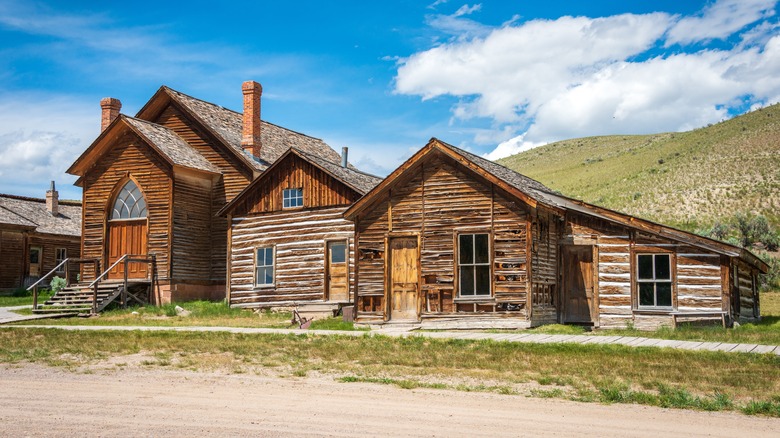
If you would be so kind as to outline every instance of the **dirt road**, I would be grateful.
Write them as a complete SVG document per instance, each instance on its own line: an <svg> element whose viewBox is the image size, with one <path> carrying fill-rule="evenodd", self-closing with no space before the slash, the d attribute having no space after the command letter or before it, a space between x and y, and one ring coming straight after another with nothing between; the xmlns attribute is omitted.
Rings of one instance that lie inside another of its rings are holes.
<svg viewBox="0 0 780 438"><path fill-rule="evenodd" d="M750 417L734 413L706 413L627 405L601 405L493 394L434 390L405 390L385 385L335 382L325 378L304 378L296 379L152 369L83 373L76 373L33 365L21 367L0 367L0 435L5 436L409 436L588 436L687 436L776 436L780 428L780 419Z"/></svg>

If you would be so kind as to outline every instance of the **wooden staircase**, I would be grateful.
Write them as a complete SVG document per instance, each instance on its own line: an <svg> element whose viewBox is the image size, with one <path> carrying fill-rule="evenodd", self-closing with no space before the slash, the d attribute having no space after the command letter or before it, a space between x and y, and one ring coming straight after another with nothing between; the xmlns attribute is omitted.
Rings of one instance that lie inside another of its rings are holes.
<svg viewBox="0 0 780 438"><path fill-rule="evenodd" d="M55 313L59 314L66 313L80 314L85 313L87 314L92 313L94 294L94 289L85 283L81 285L75 285L63 288L36 309L31 310L35 314ZM96 312L100 312L104 309L112 302L121 296L124 286L122 283L113 283L103 282L97 285L97 308Z"/></svg>

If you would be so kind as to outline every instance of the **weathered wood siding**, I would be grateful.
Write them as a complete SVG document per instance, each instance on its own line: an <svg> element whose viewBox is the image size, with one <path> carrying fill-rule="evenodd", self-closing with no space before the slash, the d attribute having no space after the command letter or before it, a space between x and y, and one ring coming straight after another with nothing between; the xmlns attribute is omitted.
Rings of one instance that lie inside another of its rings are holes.
<svg viewBox="0 0 780 438"><path fill-rule="evenodd" d="M624 327L630 323L638 328L655 328L662 325L673 325L673 313L683 314L687 312L718 312L725 310L722 271L727 268L722 264L720 255L704 249L638 232L591 217L570 213L567 218L564 242L582 245L596 245L598 255L597 271L598 275L596 298L598 309L598 326L603 327ZM671 258L673 312L638 309L635 275L637 253L669 253Z"/></svg>
<svg viewBox="0 0 780 438"><path fill-rule="evenodd" d="M557 216L540 208L532 225L532 237L531 292L532 314L531 318L534 325L557 322L559 305L557 301L558 276L558 244L560 233L560 223Z"/></svg>
<svg viewBox="0 0 780 438"><path fill-rule="evenodd" d="M45 275L57 266L56 257L56 249L65 247L68 258L80 258L80 237L74 237L56 236L47 234L33 233L29 236L28 247L40 247L42 251L41 258L42 263L40 271L41 275ZM78 265L71 265L73 281L76 280L75 275L78 271ZM23 254L19 255L23 258Z"/></svg>
<svg viewBox="0 0 780 438"><path fill-rule="evenodd" d="M110 214L111 204L118 184L130 176L135 179L146 198L148 213L148 252L157 254L158 277L162 280L168 280L170 273L170 235L172 183L170 166L135 135L128 132L114 142L111 148L82 176L83 188L83 258L100 258L103 262L102 269L107 269L105 255L106 221ZM96 278L92 265L84 264L82 280L90 280Z"/></svg>
<svg viewBox="0 0 780 438"><path fill-rule="evenodd" d="M171 277L177 281L199 283L218 282L225 283L225 276L219 274L225 272L213 266L211 230L213 221L211 200L212 186L210 176L197 175L181 172L177 172L174 178L173 217L172 266Z"/></svg>
<svg viewBox="0 0 780 438"><path fill-rule="evenodd" d="M417 235L421 236L420 269L423 319L447 319L477 315L512 316L527 319L528 266L527 249L530 210L485 181L478 180L449 158L438 154L423 163L404 180L399 181L391 191L387 201L379 202L357 218L357 233L359 253L358 268L358 317L363 322L378 321L385 319L385 238L388 234ZM457 298L456 251L456 237L459 232L472 233L489 233L491 237L492 287L493 294L488 300L462 299Z"/></svg>
<svg viewBox="0 0 780 438"><path fill-rule="evenodd" d="M14 289L22 286L27 255L25 248L25 232L14 230L0 230L0 289Z"/></svg>
<svg viewBox="0 0 780 438"><path fill-rule="evenodd" d="M354 224L341 217L346 207L335 207L318 209L292 210L232 219L230 306L239 307L257 307L290 304L305 301L320 301L325 299L326 241L348 241L348 266L354 266ZM274 285L270 287L254 287L255 248L271 246L275 248L274 273ZM354 292L354 269L348 269L350 298Z"/></svg>
<svg viewBox="0 0 780 438"><path fill-rule="evenodd" d="M222 175L212 186L211 196L210 227L210 277L224 282L226 277L227 231L228 227L227 218L217 216L217 212L246 187L253 177L252 171L228 150L225 146L219 145L215 138L198 127L194 122L190 120L176 103L172 102L152 121L172 130L190 145L201 153L208 161L219 169Z"/></svg>
<svg viewBox="0 0 780 438"><path fill-rule="evenodd" d="M736 278L732 277L732 283L737 282L734 286L739 289L739 315L734 318L744 321L756 321L760 316L760 305L758 289L758 272L754 269L741 262L733 263L732 269L736 272Z"/></svg>

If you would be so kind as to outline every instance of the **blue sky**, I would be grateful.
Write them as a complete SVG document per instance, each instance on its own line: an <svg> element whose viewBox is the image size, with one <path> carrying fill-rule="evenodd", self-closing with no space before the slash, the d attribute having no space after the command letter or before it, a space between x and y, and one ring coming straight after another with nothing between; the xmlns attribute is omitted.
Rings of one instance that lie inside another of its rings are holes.
<svg viewBox="0 0 780 438"><path fill-rule="evenodd" d="M133 116L162 84L235 110L241 109L241 81L253 79L263 84L262 116L268 121L323 139L337 150L348 145L352 162L371 172L384 176L434 136L492 159L552 141L588 135L644 133L693 129L780 100L780 32L776 1L749 0L620 2L616 1L408 1L188 2L186 8L177 2L47 2L0 0L0 192L40 197L54 178L62 198L81 199L80 190L64 172L99 132L99 99L111 96L123 101L123 112Z"/></svg>

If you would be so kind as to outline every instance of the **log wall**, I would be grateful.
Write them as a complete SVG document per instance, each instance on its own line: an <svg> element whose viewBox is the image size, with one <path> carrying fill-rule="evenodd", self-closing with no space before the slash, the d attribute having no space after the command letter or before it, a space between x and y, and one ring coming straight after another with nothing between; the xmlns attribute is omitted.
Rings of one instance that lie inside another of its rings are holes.
<svg viewBox="0 0 780 438"><path fill-rule="evenodd" d="M24 276L25 262L27 258L27 254L25 248L25 232L14 230L0 230L0 289L15 289L22 286Z"/></svg>
<svg viewBox="0 0 780 438"><path fill-rule="evenodd" d="M350 300L353 296L355 279L353 266L355 258L354 237L354 224L342 218L345 206L319 209L291 210L232 219L230 305L236 307L265 307L275 305L285 305L305 301L321 301L325 299L325 281L326 241L348 241L348 265ZM275 250L275 279L273 287L254 287L255 248L273 246Z"/></svg>
<svg viewBox="0 0 780 438"><path fill-rule="evenodd" d="M758 272L754 269L741 262L738 262L733 265L732 269L736 272L736 276L732 276L732 287L739 288L739 315L735 319L748 322L760 319L760 305L758 289Z"/></svg>
<svg viewBox="0 0 780 438"><path fill-rule="evenodd" d="M419 165L417 169L395 185L386 200L378 202L357 218L358 259L358 319L362 322L383 321L385 317L385 239L388 234L411 234L420 236L420 254L421 302L423 320L441 319L447 321L457 318L472 316L514 317L525 320L528 316L527 307L529 282L527 248L528 244L530 208L518 202L486 181L479 180L446 156L437 154ZM457 298L456 237L460 233L487 233L491 234L492 296L484 298Z"/></svg>
<svg viewBox="0 0 780 438"><path fill-rule="evenodd" d="M129 176L135 179L146 198L148 213L148 252L157 254L158 275L161 280L168 280L170 273L170 225L172 186L172 171L169 165L164 161L134 134L128 132L113 142L112 147L82 176L83 188L83 234L82 238L83 258L98 258L104 261L101 269L105 269L105 243L106 233L105 226L111 207L110 203L119 183ZM85 264L83 268L82 281L95 279L95 273L91 264Z"/></svg>

